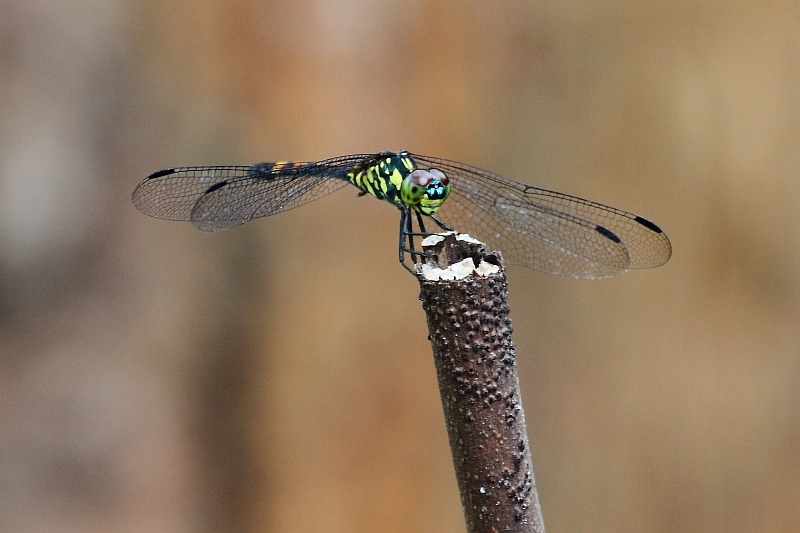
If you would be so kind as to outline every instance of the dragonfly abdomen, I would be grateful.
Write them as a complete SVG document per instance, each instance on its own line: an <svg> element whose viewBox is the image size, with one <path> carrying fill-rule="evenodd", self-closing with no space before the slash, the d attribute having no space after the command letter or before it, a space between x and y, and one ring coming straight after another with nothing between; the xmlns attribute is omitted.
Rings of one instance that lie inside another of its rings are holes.
<svg viewBox="0 0 800 533"><path fill-rule="evenodd" d="M301 169L308 171L314 164L309 162L264 162L252 166L250 170L252 175L256 177L262 177L267 179L274 178L281 175L285 176L292 173L301 174Z"/></svg>

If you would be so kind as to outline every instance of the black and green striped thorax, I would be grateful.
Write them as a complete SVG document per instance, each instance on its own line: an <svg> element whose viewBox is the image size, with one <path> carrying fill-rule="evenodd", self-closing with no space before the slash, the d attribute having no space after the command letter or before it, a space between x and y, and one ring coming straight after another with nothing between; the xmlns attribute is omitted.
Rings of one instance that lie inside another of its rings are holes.
<svg viewBox="0 0 800 533"><path fill-rule="evenodd" d="M400 209L404 205L400 196L400 192L404 178L418 167L409 152L383 152L365 164L358 166L348 173L348 178L350 182L362 191L379 199L387 201Z"/></svg>
<svg viewBox="0 0 800 533"><path fill-rule="evenodd" d="M365 193L395 205L399 209L404 209L408 206L423 214L430 215L434 214L449 195L450 187L448 179L438 170L420 170L412 155L406 151L395 152L384 152L362 165L356 167L348 173L348 180Z"/></svg>

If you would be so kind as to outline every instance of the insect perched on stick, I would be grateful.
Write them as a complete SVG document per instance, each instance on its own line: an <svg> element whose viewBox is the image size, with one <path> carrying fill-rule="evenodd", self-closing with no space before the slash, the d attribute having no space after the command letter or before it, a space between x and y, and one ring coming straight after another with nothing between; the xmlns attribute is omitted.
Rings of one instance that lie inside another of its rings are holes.
<svg viewBox="0 0 800 533"><path fill-rule="evenodd" d="M664 264L671 257L671 245L666 235L657 225L635 214L572 196L526 185L485 170L453 161L401 151L342 156L314 162L264 163L248 166L202 166L169 168L150 174L133 191L132 202L143 213L158 218L189 222L203 231L225 230L255 219L298 207L350 184L360 189L360 195L370 195L390 203L401 211L398 254L401 264L414 274L405 259L408 253L414 262L424 254L414 249L414 237L429 235L424 225L427 218L441 229L466 233L501 251L508 262L551 274L588 279L614 276L632 269L652 268ZM412 227L416 219L418 232Z"/></svg>

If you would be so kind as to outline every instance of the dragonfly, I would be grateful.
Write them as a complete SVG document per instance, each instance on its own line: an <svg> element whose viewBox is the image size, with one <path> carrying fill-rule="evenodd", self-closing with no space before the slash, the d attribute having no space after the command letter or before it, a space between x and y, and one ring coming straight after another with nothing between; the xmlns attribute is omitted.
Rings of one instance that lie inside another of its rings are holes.
<svg viewBox="0 0 800 533"><path fill-rule="evenodd" d="M406 253L414 263L425 255L414 248L414 238L431 235L425 228L425 220L443 230L465 233L500 251L507 262L551 274L581 279L610 278L632 269L645 269L660 266L669 260L672 250L668 237L656 224L636 214L573 196L527 185L488 171L455 161L402 151L340 156L319 161L263 163L247 166L195 166L168 168L149 175L137 185L132 196L132 204L145 214L162 219L191 222L198 229L208 232L230 229L252 220L295 208L349 185L356 186L359 196L369 195L391 204L401 211L398 253L402 266L416 275L416 271L407 263Z"/></svg>

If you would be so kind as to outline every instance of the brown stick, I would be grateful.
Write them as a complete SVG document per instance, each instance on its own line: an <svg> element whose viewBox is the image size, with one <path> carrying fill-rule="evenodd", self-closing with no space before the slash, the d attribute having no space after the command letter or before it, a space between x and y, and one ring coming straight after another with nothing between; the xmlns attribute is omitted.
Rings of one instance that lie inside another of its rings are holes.
<svg viewBox="0 0 800 533"><path fill-rule="evenodd" d="M511 337L512 328L507 301L507 282L499 254L487 253L482 243L459 240L451 233L439 242L430 243L441 236L425 239L423 248L434 256L424 265L416 265L420 274L421 298L426 312L444 412L468 533L501 532L507 531L545 533L534 478L523 410L520 398L514 346ZM471 260L479 269L455 266L465 259ZM447 278L465 276L460 279L440 279Z"/></svg>

